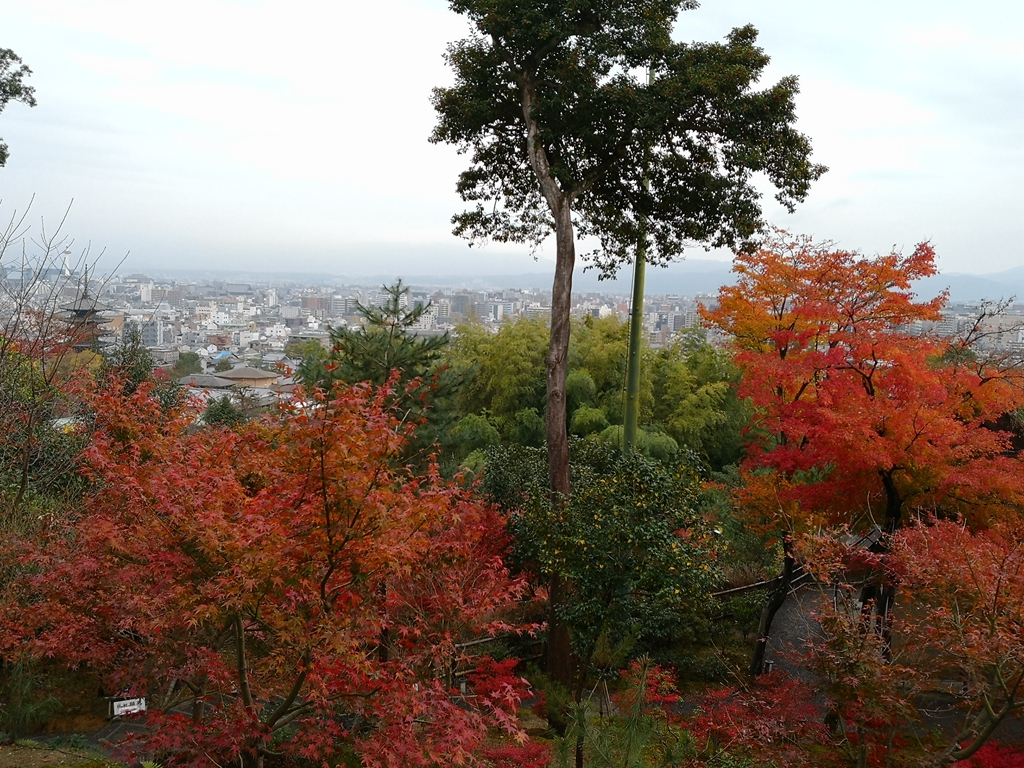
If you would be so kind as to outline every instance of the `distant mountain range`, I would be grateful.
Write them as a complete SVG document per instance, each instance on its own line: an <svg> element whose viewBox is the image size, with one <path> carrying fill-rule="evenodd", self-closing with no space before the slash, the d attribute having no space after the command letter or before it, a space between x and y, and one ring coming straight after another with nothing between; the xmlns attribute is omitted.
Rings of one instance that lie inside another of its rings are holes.
<svg viewBox="0 0 1024 768"><path fill-rule="evenodd" d="M1017 267L1003 272L980 275L962 273L943 273L919 282L919 292L921 296L931 297L948 288L951 302L970 302L985 299L995 300L1016 298L1019 303L1024 303L1024 267Z"/></svg>
<svg viewBox="0 0 1024 768"><path fill-rule="evenodd" d="M948 288L951 302L971 302L986 299L1009 299L1016 296L1024 304L1024 266L1002 272L982 275L959 273L944 273L917 283L918 296L929 298ZM692 259L673 264L667 268L647 267L644 290L648 294L675 294L693 297L699 294L716 294L721 286L733 283L730 263L719 261ZM410 285L427 287L440 286L474 288L480 290L511 288L550 290L552 277L550 272L511 275L409 275L402 278ZM577 269L573 286L576 293L601 292L628 295L631 291L631 267L620 271L617 280L598 281L596 272ZM359 278L363 284L391 282L393 277L380 276Z"/></svg>
<svg viewBox="0 0 1024 768"><path fill-rule="evenodd" d="M725 262L706 260L684 260L667 268L647 267L644 291L649 294L675 294L693 296L699 294L716 293L721 286L731 281L731 265ZM512 288L550 291L553 272L532 272L517 274L474 275L463 274L402 276L404 281L412 286L467 288L481 290L494 290ZM616 279L599 280L597 271L578 267L574 274L573 289L575 293L615 293L628 295L632 288L632 266L621 269ZM393 277L359 277L364 283L370 281L382 282L393 281Z"/></svg>

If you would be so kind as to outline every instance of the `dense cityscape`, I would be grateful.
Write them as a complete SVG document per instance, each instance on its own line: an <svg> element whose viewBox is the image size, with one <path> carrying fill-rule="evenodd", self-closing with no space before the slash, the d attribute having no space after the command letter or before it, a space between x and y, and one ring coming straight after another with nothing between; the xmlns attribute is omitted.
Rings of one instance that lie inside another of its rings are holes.
<svg viewBox="0 0 1024 768"><path fill-rule="evenodd" d="M33 290L44 298L56 291L67 307L85 300L102 320L99 346L119 344L128 328L135 327L158 365L173 365L181 353L196 353L209 368L224 360L274 371L280 362L292 366L296 361L285 354L290 342L319 341L328 348L330 328L359 327L365 320L359 306L381 306L388 296L382 285L305 283L285 277L269 282L234 282L227 280L157 280L140 273L118 275L99 281L65 270L55 270ZM477 323L496 332L502 325L524 317L550 320L551 292L517 288L498 290L474 290L463 288L420 288L412 284L402 296L402 306L426 308L411 330L422 337L457 333L461 323ZM942 321L914 321L907 329L912 334L932 333L947 338L973 334L984 349L1019 355L1024 353L1024 304L976 301L949 303L942 311ZM711 294L646 296L643 318L644 341L654 349L663 348L678 332L701 326L698 306L715 306L718 298ZM629 297L620 293L576 292L573 297L572 316L615 317L625 323L629 319ZM724 343L726 339L712 332L711 342ZM17 292L17 280L11 280L12 292Z"/></svg>

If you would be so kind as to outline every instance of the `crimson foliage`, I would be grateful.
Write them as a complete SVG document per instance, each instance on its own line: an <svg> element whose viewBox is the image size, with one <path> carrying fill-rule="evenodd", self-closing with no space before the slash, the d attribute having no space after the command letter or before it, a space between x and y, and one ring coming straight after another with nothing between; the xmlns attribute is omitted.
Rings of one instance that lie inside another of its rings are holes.
<svg viewBox="0 0 1024 768"><path fill-rule="evenodd" d="M144 385L127 397L117 391L96 397L95 433L86 457L93 490L80 514L34 541L7 541L2 556L21 558L20 576L4 586L0 607L0 656L35 655L99 671L108 690L148 696L147 732L128 745L128 752L155 755L167 766L261 765L275 752L325 761L346 741L369 766L421 766L470 760L480 752L489 727L497 726L522 741L514 715L527 686L506 666L487 666L477 696L464 700L452 692L454 672L467 664L466 641L515 628L502 617L523 593L523 583L510 577L501 559L506 543L498 514L431 469L417 476L396 459L410 434L387 407L388 389L353 388L294 405L277 416L232 429L194 429L195 412L164 411Z"/></svg>

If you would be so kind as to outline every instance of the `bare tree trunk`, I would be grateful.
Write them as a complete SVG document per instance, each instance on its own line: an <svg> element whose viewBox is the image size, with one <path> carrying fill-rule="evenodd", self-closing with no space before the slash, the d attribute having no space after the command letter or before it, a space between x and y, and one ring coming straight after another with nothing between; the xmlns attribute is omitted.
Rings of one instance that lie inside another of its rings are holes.
<svg viewBox="0 0 1024 768"><path fill-rule="evenodd" d="M886 495L886 515L884 525L884 532L890 536L895 533L901 521L903 504L903 500L894 479L894 469L879 473Z"/></svg>
<svg viewBox="0 0 1024 768"><path fill-rule="evenodd" d="M758 631L758 639L753 654L749 672L753 676L757 676L763 673L764 661L772 624L775 616L784 603L792 584L796 563L793 553L792 540L788 532L783 542L784 554L783 570L780 578L779 583L770 596L761 613Z"/></svg>
<svg viewBox="0 0 1024 768"><path fill-rule="evenodd" d="M985 707L981 710L973 723L959 734L935 763L939 766L946 766L970 758L983 746L987 743L992 734L999 725L1017 706L1017 696L1024 678L1024 672L1022 672L1008 693L1006 702L996 711L987 699L983 700Z"/></svg>
<svg viewBox="0 0 1024 768"><path fill-rule="evenodd" d="M566 498L570 495L569 453L566 426L566 393L567 363L570 339L572 274L575 260L574 240L570 209L566 201L557 214L556 227L557 255L552 291L550 340L546 362L547 372L546 431L550 485L552 494Z"/></svg>
<svg viewBox="0 0 1024 768"><path fill-rule="evenodd" d="M520 84L523 116L527 131L527 152L542 194L555 220L556 250L556 263L552 289L550 340L546 363L546 439L549 464L549 479L552 502L556 509L566 505L571 492L568 440L566 426L566 396L565 389L571 325L571 302L572 276L575 263L575 247L571 211L572 195L561 188L552 174L548 158L540 137L540 127L533 114L536 101L536 86L530 74L523 73ZM574 666L568 628L556 614L567 587L556 574L550 584L548 644L546 668L549 676L571 689Z"/></svg>
<svg viewBox="0 0 1024 768"><path fill-rule="evenodd" d="M28 420L24 427L24 435L21 450L21 462L19 488L13 506L12 513L16 515L20 513L22 505L28 490L32 455L32 441L33 431L36 427L34 409L28 413Z"/></svg>
<svg viewBox="0 0 1024 768"><path fill-rule="evenodd" d="M554 503L559 506L570 494L570 480L568 446L566 427L566 400L565 389L569 343L572 277L575 260L575 246L571 214L572 194L562 189L552 173L548 157L541 140L540 127L533 114L536 102L536 85L529 73L523 73L520 85L523 116L527 131L527 152L542 194L554 219L556 240L556 263L552 289L550 340L546 361L547 387L546 414L546 432L550 486Z"/></svg>
<svg viewBox="0 0 1024 768"><path fill-rule="evenodd" d="M546 437L552 502L557 509L567 503L571 492L569 447L566 426L566 392L567 364L571 325L571 288L575 254L570 207L564 203L556 220L557 257L552 293L550 343L546 361L547 383L546 418ZM557 616L557 609L563 599L566 586L557 575L552 580L549 596L550 603L547 662L547 672L554 680L571 689L574 667L568 626Z"/></svg>
<svg viewBox="0 0 1024 768"><path fill-rule="evenodd" d="M193 701L192 714L192 720L195 724L199 724L203 722L206 710L205 698L208 686L208 680L204 678L195 694Z"/></svg>
<svg viewBox="0 0 1024 768"><path fill-rule="evenodd" d="M565 586L559 574L554 574L550 580L548 604L548 631L545 670L551 678L571 691L573 683L574 667L570 633L567 625L557 614L558 607L564 602Z"/></svg>

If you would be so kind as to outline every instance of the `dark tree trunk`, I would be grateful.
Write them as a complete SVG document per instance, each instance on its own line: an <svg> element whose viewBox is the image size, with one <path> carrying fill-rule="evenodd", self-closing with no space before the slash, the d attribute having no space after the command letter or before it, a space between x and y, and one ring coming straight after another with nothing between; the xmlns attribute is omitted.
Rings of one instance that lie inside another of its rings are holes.
<svg viewBox="0 0 1024 768"><path fill-rule="evenodd" d="M902 515L903 500L896 485L894 478L894 469L879 473L886 495L886 513L884 527L885 534L890 536L894 534L899 525Z"/></svg>
<svg viewBox="0 0 1024 768"><path fill-rule="evenodd" d="M32 437L35 426L35 412L31 409L27 422L21 450L21 463L18 493L14 502L12 511L16 514L20 511L28 490L32 455Z"/></svg>
<svg viewBox="0 0 1024 768"><path fill-rule="evenodd" d="M940 766L946 766L971 758L989 739L1001 722L1020 706L1018 699L1021 689L1024 684L1024 672L1021 672L1004 687L1006 699L998 709L987 706L979 712L973 722L959 733L936 763Z"/></svg>
<svg viewBox="0 0 1024 768"><path fill-rule="evenodd" d="M880 585L878 591L878 597L874 608L875 612L875 630L883 641L882 651L883 657L887 663L892 661L891 649L892 643L892 623L891 610L895 602L896 594L896 583L883 581Z"/></svg>
<svg viewBox="0 0 1024 768"><path fill-rule="evenodd" d="M540 127L533 114L536 101L536 86L530 73L523 72L520 81L523 116L527 131L527 152L542 194L554 218L556 241L556 263L552 289L550 340L546 363L546 440L549 463L549 479L552 502L556 509L566 504L571 492L569 454L566 424L566 396L565 389L571 325L571 300L572 278L575 261L575 247L571 211L572 195L561 188L552 173L547 154L541 140ZM557 608L563 599L567 587L557 575L551 581L547 660L547 672L556 681L571 689L574 666L568 628L557 615Z"/></svg>
<svg viewBox="0 0 1024 768"><path fill-rule="evenodd" d="M763 673L764 663L767 646L772 624L775 616L784 603L792 584L796 563L793 553L792 540L788 532L783 542L784 554L783 571L779 578L779 583L771 594L761 613L758 631L758 639L753 654L749 671L752 676L757 676Z"/></svg>
<svg viewBox="0 0 1024 768"><path fill-rule="evenodd" d="M194 723L198 724L203 722L205 715L205 698L208 686L208 682L204 677L193 699L192 714L192 719Z"/></svg>
<svg viewBox="0 0 1024 768"><path fill-rule="evenodd" d="M549 586L548 629L546 656L546 672L553 680L566 687L567 691L572 689L575 664L571 648L571 640L568 627L557 614L557 610L564 600L565 586L560 576L556 573L551 579Z"/></svg>
<svg viewBox="0 0 1024 768"><path fill-rule="evenodd" d="M575 262L575 247L571 208L573 200L573 193L562 188L554 177L545 148L542 142L540 126L535 118L536 86L530 73L524 72L521 77L521 96L523 117L527 130L527 152L542 195L554 219L556 242L556 262L552 290L550 340L546 363L546 433L550 486L556 506L570 495L569 459L566 424L566 397L565 390L571 323L571 301L572 279Z"/></svg>
<svg viewBox="0 0 1024 768"><path fill-rule="evenodd" d="M886 661L891 661L892 625L891 610L895 602L897 586L895 581L888 581L883 578L878 589L878 596L874 607L876 630L883 641L883 653ZM891 538L895 533L901 521L903 506L903 500L896 485L893 475L895 470L880 473L886 496L886 514L883 535L880 542L883 552L888 550Z"/></svg>

